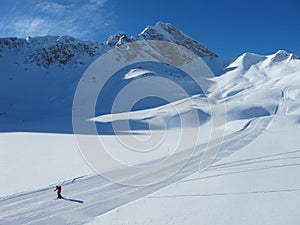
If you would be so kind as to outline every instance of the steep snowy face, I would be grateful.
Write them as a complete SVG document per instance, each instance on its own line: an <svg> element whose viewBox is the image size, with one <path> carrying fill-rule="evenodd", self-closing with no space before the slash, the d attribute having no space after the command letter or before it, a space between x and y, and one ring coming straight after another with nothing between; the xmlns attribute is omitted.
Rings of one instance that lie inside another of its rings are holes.
<svg viewBox="0 0 300 225"><path fill-rule="evenodd" d="M144 29L138 36L139 39L152 40L157 40L166 41L178 44L184 46L188 49L192 51L196 54L201 57L206 56L212 56L217 57L217 55L206 47L197 41L193 39L169 23L167 23L157 22L153 28L153 26L149 26Z"/></svg>

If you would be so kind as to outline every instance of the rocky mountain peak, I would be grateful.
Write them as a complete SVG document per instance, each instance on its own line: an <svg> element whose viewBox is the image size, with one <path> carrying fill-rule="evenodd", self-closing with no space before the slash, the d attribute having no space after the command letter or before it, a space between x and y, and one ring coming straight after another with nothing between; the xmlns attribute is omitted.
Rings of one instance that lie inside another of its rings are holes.
<svg viewBox="0 0 300 225"><path fill-rule="evenodd" d="M120 33L109 37L105 42L105 44L109 46L110 47L119 46L124 44L133 42L135 39L133 37L129 37L124 33Z"/></svg>
<svg viewBox="0 0 300 225"><path fill-rule="evenodd" d="M155 40L166 41L182 45L192 51L196 54L201 57L206 56L212 56L217 57L217 56L214 52L210 51L207 47L185 34L170 23L157 22L154 26L147 26L138 36L138 38L148 40Z"/></svg>

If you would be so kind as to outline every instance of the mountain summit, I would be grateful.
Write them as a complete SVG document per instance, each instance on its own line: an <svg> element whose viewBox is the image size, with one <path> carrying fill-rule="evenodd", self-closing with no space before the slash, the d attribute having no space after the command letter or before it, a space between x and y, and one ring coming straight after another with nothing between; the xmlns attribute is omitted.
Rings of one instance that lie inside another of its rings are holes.
<svg viewBox="0 0 300 225"><path fill-rule="evenodd" d="M214 52L210 51L207 47L185 34L170 23L167 23L157 22L154 27L152 26L147 26L138 36L139 38L143 38L146 40L155 40L166 41L178 44L183 46L192 51L196 54L201 57L206 56L212 56L217 57L217 56Z"/></svg>

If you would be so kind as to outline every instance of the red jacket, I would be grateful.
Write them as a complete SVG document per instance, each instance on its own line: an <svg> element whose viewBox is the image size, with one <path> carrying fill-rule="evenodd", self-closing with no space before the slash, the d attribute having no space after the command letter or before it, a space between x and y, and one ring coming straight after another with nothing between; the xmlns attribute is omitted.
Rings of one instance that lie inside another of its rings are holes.
<svg viewBox="0 0 300 225"><path fill-rule="evenodd" d="M56 186L56 189L55 189L57 192L61 192L62 189L61 186Z"/></svg>

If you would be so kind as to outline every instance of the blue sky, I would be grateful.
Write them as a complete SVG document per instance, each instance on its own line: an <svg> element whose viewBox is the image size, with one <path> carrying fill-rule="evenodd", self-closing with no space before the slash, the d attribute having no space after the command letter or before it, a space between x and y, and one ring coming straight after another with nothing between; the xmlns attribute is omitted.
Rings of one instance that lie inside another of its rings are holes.
<svg viewBox="0 0 300 225"><path fill-rule="evenodd" d="M135 36L148 25L154 25L157 21L170 22L187 34L202 43L222 57L234 57L246 52L252 52L260 54L270 54L282 49L300 55L300 21L299 17L300 7L300 0L256 0L248 1L228 0L224 1L204 0L186 0L182 1L154 0L149 1L137 0L48 0L44 1L32 0L21 1L7 0L0 0L0 37L14 36L21 37L47 35L70 35L81 39L103 41L110 35L120 32Z"/></svg>

